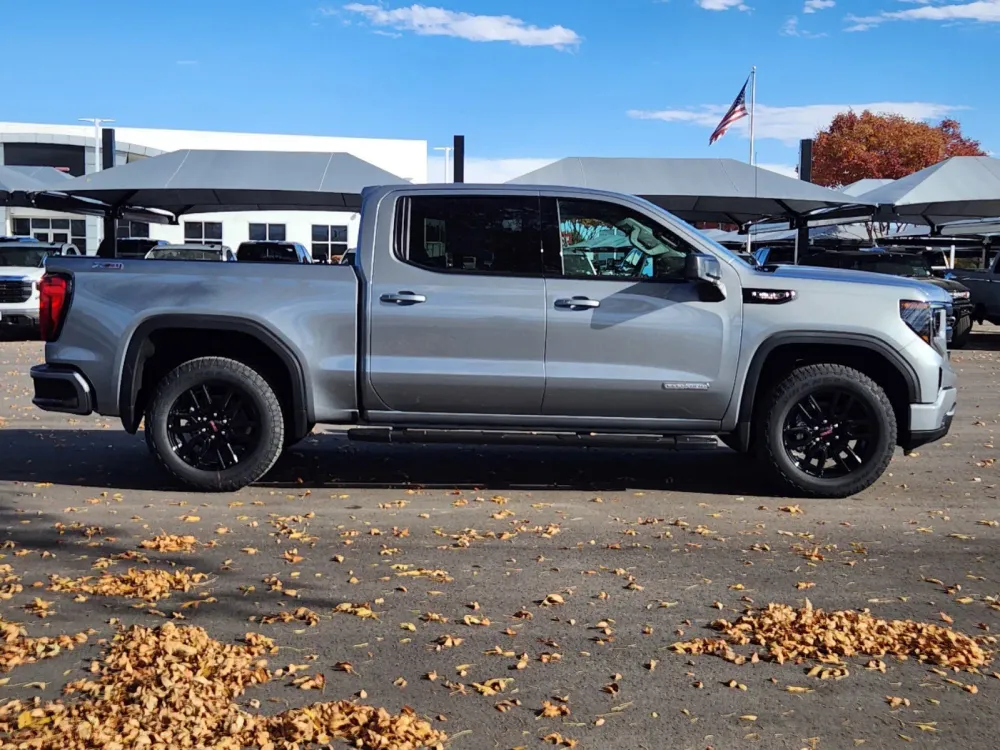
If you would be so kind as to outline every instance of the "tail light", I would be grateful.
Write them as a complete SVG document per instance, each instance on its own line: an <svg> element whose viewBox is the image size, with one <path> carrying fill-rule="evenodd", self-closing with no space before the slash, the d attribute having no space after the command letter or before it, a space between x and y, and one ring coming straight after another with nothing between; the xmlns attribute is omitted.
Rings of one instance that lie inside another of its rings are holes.
<svg viewBox="0 0 1000 750"><path fill-rule="evenodd" d="M40 330L42 341L51 342L58 338L68 307L71 289L71 279L63 275L46 273L39 283L40 305Z"/></svg>

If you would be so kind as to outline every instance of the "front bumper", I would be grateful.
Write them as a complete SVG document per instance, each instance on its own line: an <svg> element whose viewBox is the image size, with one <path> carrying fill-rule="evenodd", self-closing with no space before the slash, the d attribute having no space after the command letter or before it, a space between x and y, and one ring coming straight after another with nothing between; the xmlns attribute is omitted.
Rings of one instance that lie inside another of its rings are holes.
<svg viewBox="0 0 1000 750"><path fill-rule="evenodd" d="M10 310L0 309L0 326L5 327L28 328L38 328L40 318L38 309L14 309Z"/></svg>
<svg viewBox="0 0 1000 750"><path fill-rule="evenodd" d="M47 411L66 413L77 415L88 415L93 412L95 404L92 387L81 373L72 368L49 365L39 365L31 368L30 373L33 382L35 395L32 401L37 408Z"/></svg>
<svg viewBox="0 0 1000 750"><path fill-rule="evenodd" d="M939 392L936 401L932 404L910 404L909 435L901 444L904 450L912 450L918 447L942 439L949 431L956 411L957 399L957 389L953 387L944 387Z"/></svg>

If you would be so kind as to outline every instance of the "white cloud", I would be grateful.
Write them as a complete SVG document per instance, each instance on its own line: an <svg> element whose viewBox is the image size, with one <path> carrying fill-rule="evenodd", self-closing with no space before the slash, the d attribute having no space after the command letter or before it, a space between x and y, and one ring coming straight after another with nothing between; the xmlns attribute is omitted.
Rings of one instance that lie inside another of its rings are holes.
<svg viewBox="0 0 1000 750"><path fill-rule="evenodd" d="M782 107L775 107L757 104L755 112L755 134L758 139L773 139L794 145L799 139L811 137L819 130L829 125L835 115L849 110L860 111L867 110L884 114L897 114L911 119L922 120L940 119L962 108L950 105L924 102L875 102L848 104L822 104ZM658 111L630 110L628 116L635 119L658 120L669 122L686 122L714 130L729 107L712 105L696 108L665 110ZM746 135L748 130L748 118L744 118L733 126L733 130L739 130Z"/></svg>
<svg viewBox="0 0 1000 750"><path fill-rule="evenodd" d="M799 26L799 19L795 15L786 20L780 33L785 36L791 36L805 38L820 38L827 35L824 33L816 33L801 29Z"/></svg>
<svg viewBox="0 0 1000 750"><path fill-rule="evenodd" d="M477 157L472 159L467 157L465 167L465 181L471 183L499 184L548 165L558 160L557 158L499 158L493 159ZM428 157L428 181L434 183L444 182L444 157ZM451 179L451 173L449 168L449 182Z"/></svg>
<svg viewBox="0 0 1000 750"><path fill-rule="evenodd" d="M802 12L806 14L816 13L817 11L834 7L836 4L835 0L806 0Z"/></svg>
<svg viewBox="0 0 1000 750"><path fill-rule="evenodd" d="M475 42L506 42L521 46L547 46L562 50L574 49L583 41L576 32L561 25L542 27L529 24L518 18L506 15L498 16L480 15L415 4L403 8L389 9L380 5L359 3L351 3L342 7L344 11L361 16L371 25L400 32L405 31L420 35L455 37ZM337 10L323 10L326 15L335 15Z"/></svg>
<svg viewBox="0 0 1000 750"><path fill-rule="evenodd" d="M956 2L952 0L905 0L919 5L919 7L895 11L884 11L876 15L866 16L849 15L847 19L853 24L846 31L865 31L888 21L934 21L945 22L972 21L984 23L1000 23L1000 0L976 0L972 2Z"/></svg>
<svg viewBox="0 0 1000 750"><path fill-rule="evenodd" d="M751 9L741 0L696 0L698 5L704 9L714 11L723 11L735 8L741 11L747 11Z"/></svg>

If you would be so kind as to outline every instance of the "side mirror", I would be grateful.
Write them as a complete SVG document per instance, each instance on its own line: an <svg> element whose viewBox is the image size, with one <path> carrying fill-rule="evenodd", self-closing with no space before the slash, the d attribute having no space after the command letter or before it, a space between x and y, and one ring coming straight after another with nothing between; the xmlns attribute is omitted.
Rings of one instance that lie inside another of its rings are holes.
<svg viewBox="0 0 1000 750"><path fill-rule="evenodd" d="M713 256L705 253L691 253L686 256L684 274L686 280L694 282L700 282L714 284L722 279L721 262Z"/></svg>

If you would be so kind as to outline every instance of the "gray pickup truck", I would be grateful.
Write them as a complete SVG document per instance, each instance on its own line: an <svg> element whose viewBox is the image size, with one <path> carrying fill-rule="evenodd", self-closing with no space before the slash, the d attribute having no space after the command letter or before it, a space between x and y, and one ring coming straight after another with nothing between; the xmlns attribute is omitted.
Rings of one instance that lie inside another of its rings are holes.
<svg viewBox="0 0 1000 750"><path fill-rule="evenodd" d="M1000 325L1000 253L996 253L986 269L978 270L955 268L949 272L949 278L953 278L959 281L969 289L973 308L973 318L980 323L987 321L995 325Z"/></svg>
<svg viewBox="0 0 1000 750"><path fill-rule="evenodd" d="M52 258L41 286L46 363L32 369L36 407L52 411L119 416L127 432L143 426L149 449L171 475L199 491L233 491L263 478L285 448L308 435L317 422L348 425L351 439L471 442L544 440L576 445L675 445L698 436L720 436L730 448L753 455L793 494L844 498L873 484L886 469L897 445L907 449L941 438L948 432L956 406L955 374L949 364L945 330L951 302L947 292L908 279L823 268L755 267L652 204L631 196L573 188L452 185L371 188L365 191L354 265L237 264ZM588 245L619 246L614 257L591 257ZM615 243L591 241L603 232L616 235Z"/></svg>

